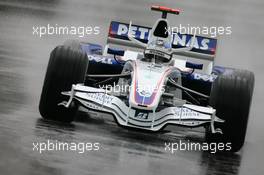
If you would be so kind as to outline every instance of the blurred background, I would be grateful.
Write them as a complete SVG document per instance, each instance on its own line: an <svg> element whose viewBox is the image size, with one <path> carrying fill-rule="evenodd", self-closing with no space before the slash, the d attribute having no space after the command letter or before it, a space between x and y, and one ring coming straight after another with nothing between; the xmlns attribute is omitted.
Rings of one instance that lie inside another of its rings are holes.
<svg viewBox="0 0 264 175"><path fill-rule="evenodd" d="M260 0L192 0L176 1L164 0L160 1L154 0L95 0L0 0L0 137L0 174L128 174L222 174L257 174L262 175L264 171L263 165L264 157L263 151L264 143L263 115L264 97L263 91L264 87L264 64L263 57L264 1ZM126 22L132 21L136 24L147 26L151 26L160 15L159 13L150 11L150 6L154 4L183 9L182 15L177 16L169 15L169 19L172 25L211 26L232 26L232 34L218 36L218 46L216 60L217 65L252 70L255 74L255 88L249 121L246 143L240 153L219 155L196 151L178 151L173 154L164 151L164 142L177 142L181 140L203 142L203 133L198 130L192 130L176 129L176 132L163 134L143 133L120 128L108 117L100 115L91 118L80 113L80 120L70 125L64 125L42 120L38 111L38 103L46 68L51 50L56 46L62 44L66 39L75 38L85 41L105 44L109 25L111 20ZM48 139L69 142L100 142L102 146L101 151L82 154L74 152L48 152L41 154L32 150L32 143ZM32 34L34 26L45 26L49 24L53 25L92 26L100 26L100 34L86 36L82 38L72 35L56 35L39 37Z"/></svg>

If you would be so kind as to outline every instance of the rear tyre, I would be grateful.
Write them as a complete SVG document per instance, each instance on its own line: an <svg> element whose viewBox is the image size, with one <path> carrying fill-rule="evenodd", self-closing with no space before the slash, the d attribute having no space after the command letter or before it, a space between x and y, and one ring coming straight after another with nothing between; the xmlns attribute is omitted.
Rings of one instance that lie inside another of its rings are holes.
<svg viewBox="0 0 264 175"><path fill-rule="evenodd" d="M70 91L73 84L84 83L85 79L86 72L88 64L88 59L86 55L80 51L74 49L68 46L58 46L51 52L44 82L40 99L39 108L40 113L42 117L46 119L59 121L64 122L70 122L74 120L75 114L79 107L73 102L69 108L65 108L64 106L58 106L58 104L69 99L69 97L62 95L61 92L66 91Z"/></svg>
<svg viewBox="0 0 264 175"><path fill-rule="evenodd" d="M252 97L254 86L254 74L251 72L243 70L234 70L231 74L225 75L220 75L215 81L212 86L210 100L210 105L216 109L216 116L226 121L225 122L215 126L218 128L222 129L223 135L218 135L212 134L208 130L206 137L207 141L210 142L229 144L231 147L230 151L235 152L239 151L244 144L249 114Z"/></svg>

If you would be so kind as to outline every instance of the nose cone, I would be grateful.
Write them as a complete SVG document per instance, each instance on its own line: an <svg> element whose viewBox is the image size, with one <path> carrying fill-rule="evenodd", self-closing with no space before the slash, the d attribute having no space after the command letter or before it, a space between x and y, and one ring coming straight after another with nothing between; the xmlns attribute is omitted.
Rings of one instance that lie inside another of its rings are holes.
<svg viewBox="0 0 264 175"><path fill-rule="evenodd" d="M139 63L135 65L134 70L133 78L132 81L129 102L132 107L149 110L152 110L156 109L159 103L161 96L164 91L164 85L165 79L170 71L170 69L161 67L152 67L149 65L143 64L139 64Z"/></svg>
<svg viewBox="0 0 264 175"><path fill-rule="evenodd" d="M160 89L150 89L145 87L141 87L138 83L133 83L135 84L131 87L133 90L130 95L130 103L132 107L144 109L151 110L157 108L160 98L160 97L162 93Z"/></svg>

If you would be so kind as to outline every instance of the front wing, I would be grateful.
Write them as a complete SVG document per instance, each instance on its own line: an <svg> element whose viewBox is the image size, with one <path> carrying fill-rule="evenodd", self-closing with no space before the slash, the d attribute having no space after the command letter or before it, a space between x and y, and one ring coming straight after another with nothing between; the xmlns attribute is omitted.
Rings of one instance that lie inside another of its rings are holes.
<svg viewBox="0 0 264 175"><path fill-rule="evenodd" d="M215 132L214 126L214 122L224 122L224 121L215 116L215 109L208 107L203 107L189 104L185 104L181 106L172 107L168 107L161 110L157 112L155 111L150 111L132 108L126 105L122 100L115 96L109 95L106 91L102 89L85 86L81 84L73 85L70 92L62 92L63 95L69 96L69 100L67 102L63 102L57 105L63 105L68 108L73 100L77 100L80 104L88 109L107 113L112 114L120 125L154 131L157 131L169 124L176 125L180 125L184 126L195 127L200 126L206 124L210 125L213 133Z"/></svg>

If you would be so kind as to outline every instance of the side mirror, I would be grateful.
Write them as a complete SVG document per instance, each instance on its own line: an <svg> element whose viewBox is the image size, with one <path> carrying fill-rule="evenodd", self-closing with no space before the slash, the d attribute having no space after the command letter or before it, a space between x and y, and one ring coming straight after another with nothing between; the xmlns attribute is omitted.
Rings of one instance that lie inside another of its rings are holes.
<svg viewBox="0 0 264 175"><path fill-rule="evenodd" d="M198 64L190 62L187 61L185 66L188 68L197 69L202 70L203 68L203 64Z"/></svg>
<svg viewBox="0 0 264 175"><path fill-rule="evenodd" d="M111 54L115 56L117 55L118 56L124 56L124 52L126 51L119 49L108 48L107 51L108 54Z"/></svg>

